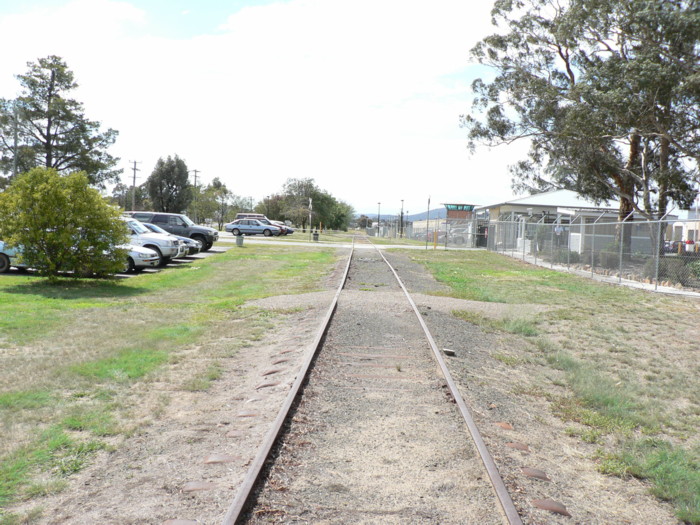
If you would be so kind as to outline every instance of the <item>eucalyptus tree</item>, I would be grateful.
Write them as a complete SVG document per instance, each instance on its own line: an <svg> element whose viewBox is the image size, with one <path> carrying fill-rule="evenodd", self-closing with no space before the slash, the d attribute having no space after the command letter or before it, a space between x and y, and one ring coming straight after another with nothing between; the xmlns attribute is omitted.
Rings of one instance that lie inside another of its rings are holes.
<svg viewBox="0 0 700 525"><path fill-rule="evenodd" d="M527 138L530 142L529 155L512 167L514 189L536 191L552 187L567 187L595 200L619 199L621 220L634 211L649 218L663 216L671 202L683 207L694 201L700 146L698 139L700 84L698 53L700 26L696 1L658 0L623 1L619 0L497 0L492 11L493 24L504 24L507 28L482 40L472 51L474 58L496 70L491 81L476 80L472 86L475 94L472 113L461 117L462 124L468 129L471 148L480 143L499 145Z"/></svg>
<svg viewBox="0 0 700 525"><path fill-rule="evenodd" d="M116 139L118 132L112 129L101 131L99 122L90 120L84 115L83 104L69 97L69 93L79 86L74 79L74 74L59 56L49 56L27 64L29 69L24 75L16 75L22 88L20 96L13 100L0 98L0 171L11 175L28 171L35 167L43 167L56 170L59 174L83 170L92 185L103 189L107 183L116 181L122 170L114 168L120 159L111 156L107 151Z"/></svg>
<svg viewBox="0 0 700 525"><path fill-rule="evenodd" d="M186 163L176 155L173 159L169 155L166 160L159 158L153 171L145 183L149 197L155 211L177 213L181 213L186 210L192 200L192 188L189 182L188 171Z"/></svg>

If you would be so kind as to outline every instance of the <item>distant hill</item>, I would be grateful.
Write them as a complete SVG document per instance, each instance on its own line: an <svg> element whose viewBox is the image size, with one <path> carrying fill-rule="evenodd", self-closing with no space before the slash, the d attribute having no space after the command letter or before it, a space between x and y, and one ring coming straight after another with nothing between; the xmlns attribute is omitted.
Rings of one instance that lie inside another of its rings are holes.
<svg viewBox="0 0 700 525"><path fill-rule="evenodd" d="M406 215L405 220L410 222L426 220L428 217L428 211L421 213ZM430 210L430 219L446 218L447 211L444 207L438 209ZM389 220L395 220L398 216L395 214L381 214L380 217L382 221ZM366 216L373 220L376 220L377 214L365 213ZM355 214L355 219L359 218L361 214Z"/></svg>

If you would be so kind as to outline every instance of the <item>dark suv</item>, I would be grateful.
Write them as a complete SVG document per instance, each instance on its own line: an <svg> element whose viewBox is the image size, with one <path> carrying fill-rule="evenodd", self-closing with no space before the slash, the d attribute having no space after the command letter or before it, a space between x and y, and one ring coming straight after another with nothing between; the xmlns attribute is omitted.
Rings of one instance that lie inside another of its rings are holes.
<svg viewBox="0 0 700 525"><path fill-rule="evenodd" d="M185 215L181 214L157 212L139 211L129 211L124 213L142 222L153 223L172 234L191 238L200 241L202 245L202 251L208 251L218 239L218 231L209 227L197 225Z"/></svg>

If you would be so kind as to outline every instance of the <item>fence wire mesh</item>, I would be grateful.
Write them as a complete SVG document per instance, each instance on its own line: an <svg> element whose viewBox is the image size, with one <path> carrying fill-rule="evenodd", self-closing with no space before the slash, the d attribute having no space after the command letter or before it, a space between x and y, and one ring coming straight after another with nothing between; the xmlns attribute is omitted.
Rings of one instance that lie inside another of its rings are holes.
<svg viewBox="0 0 700 525"><path fill-rule="evenodd" d="M486 237L488 250L505 254L538 264L561 266L614 277L658 285L685 288L700 289L700 245L697 241L700 221L643 221L607 222L597 217L535 217L521 216L511 220L489 222Z"/></svg>

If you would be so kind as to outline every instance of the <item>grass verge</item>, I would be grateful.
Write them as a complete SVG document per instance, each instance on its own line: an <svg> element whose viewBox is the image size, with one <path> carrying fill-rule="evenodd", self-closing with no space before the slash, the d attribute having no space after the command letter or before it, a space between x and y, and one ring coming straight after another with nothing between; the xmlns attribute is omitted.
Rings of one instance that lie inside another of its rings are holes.
<svg viewBox="0 0 700 525"><path fill-rule="evenodd" d="M512 367L535 359L545 370L558 371L543 374L553 386L565 386L568 394L563 396L554 388L518 385L521 390L546 397L559 418L576 423L565 431L587 443L597 443L602 447L595 458L602 473L623 476L634 476L651 481L655 496L673 503L678 519L700 525L700 437L697 432L700 422L700 375L695 346L686 342L700 339L696 324L698 305L693 299L657 295L608 285L526 264L502 255L486 252L405 252L413 260L429 269L436 279L450 287L449 296L476 301L522 305L525 312L528 304L547 305L550 309L537 317L495 320L473 311L453 313L458 317L487 329L525 336L522 353L494 354L494 358ZM668 340L669 328L684 336L675 343Z"/></svg>
<svg viewBox="0 0 700 525"><path fill-rule="evenodd" d="M217 359L229 356L235 349L257 339L271 324L270 314L240 307L247 301L283 293L301 293L319 289L319 282L332 271L336 261L334 251L273 246L247 246L153 274L143 274L129 279L91 280L72 279L53 284L27 274L3 275L0 279L0 326L7 346L13 349L1 357L0 405L0 525L24 520L6 509L12 503L62 491L69 476L83 468L98 451L108 449L113 437L133 432L132 409L140 402L152 381L172 382L172 392L183 386L180 379L168 375L173 366L198 372L184 388L191 391L206 391L224 372ZM252 316L236 330L237 339L224 346L218 356L202 356L196 349L233 320ZM203 357L210 363L201 365Z"/></svg>

